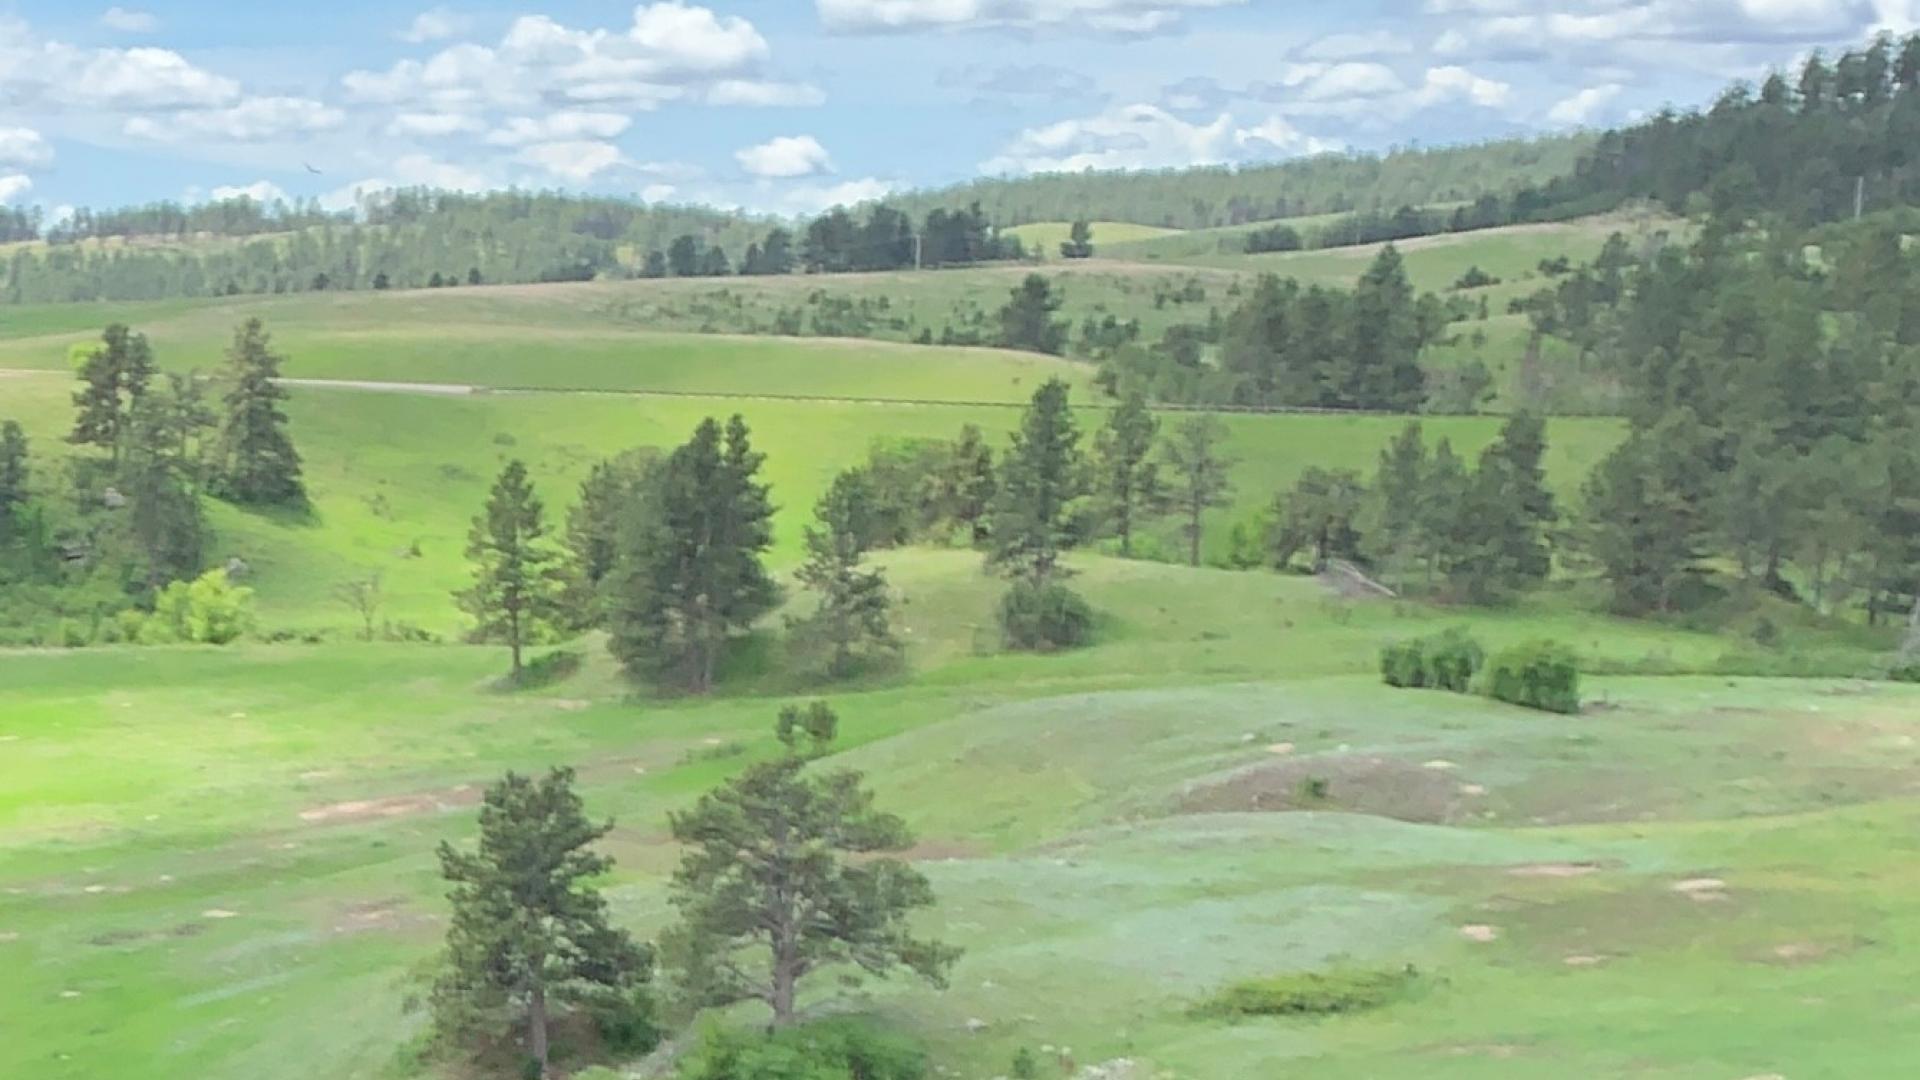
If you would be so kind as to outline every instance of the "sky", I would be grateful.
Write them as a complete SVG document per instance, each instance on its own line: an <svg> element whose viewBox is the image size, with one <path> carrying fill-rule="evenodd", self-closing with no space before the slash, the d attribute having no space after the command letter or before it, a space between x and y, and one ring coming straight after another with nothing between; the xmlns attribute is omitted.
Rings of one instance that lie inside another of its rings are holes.
<svg viewBox="0 0 1920 1080"><path fill-rule="evenodd" d="M1701 104L1732 78L1756 78L1817 48L1847 48L1882 30L1904 34L1920 27L1920 0L710 0L472 2L410 7L392 0L306 3L188 0L107 6L83 0L0 0L0 204L37 205L56 217L73 207L232 197L317 199L334 209L389 186L562 189L791 215L986 175L1276 161L1304 155L1450 143L1614 124L1669 105Z"/></svg>

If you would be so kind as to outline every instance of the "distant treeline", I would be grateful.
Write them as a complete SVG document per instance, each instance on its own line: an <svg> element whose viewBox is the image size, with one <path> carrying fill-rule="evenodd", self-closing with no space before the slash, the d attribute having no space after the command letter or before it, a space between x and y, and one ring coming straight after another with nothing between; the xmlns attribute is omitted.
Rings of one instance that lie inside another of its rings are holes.
<svg viewBox="0 0 1920 1080"><path fill-rule="evenodd" d="M676 237L666 249L649 251L640 274L645 277L696 277L780 275L802 270L808 273L879 271L917 267L931 268L1024 258L1025 252L1017 237L1002 235L991 226L979 205L960 210L935 209L919 224L896 208L883 204L868 208L863 219L843 208L835 208L807 225L796 246L794 232L782 226L772 227L763 239L748 243L736 267L725 249L691 233Z"/></svg>
<svg viewBox="0 0 1920 1080"><path fill-rule="evenodd" d="M1168 170L1152 172L1086 172L977 180L953 187L898 197L891 201L905 212L920 215L939 207L979 203L990 219L1004 226L1046 221L1114 220L1182 229L1212 228L1292 217L1362 211L1385 211L1399 206L1470 202L1485 194L1502 194L1568 174L1593 142L1592 136L1574 135L1427 149L1399 149L1383 155L1326 155L1271 165Z"/></svg>

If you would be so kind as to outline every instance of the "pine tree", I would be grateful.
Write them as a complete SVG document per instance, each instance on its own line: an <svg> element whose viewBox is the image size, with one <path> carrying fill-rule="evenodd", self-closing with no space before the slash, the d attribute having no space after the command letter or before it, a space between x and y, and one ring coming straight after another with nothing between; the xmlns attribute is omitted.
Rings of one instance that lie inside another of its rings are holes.
<svg viewBox="0 0 1920 1080"><path fill-rule="evenodd" d="M1094 490L1103 515L1120 542L1120 556L1131 557L1135 527L1157 510L1160 496L1157 464L1151 456L1160 425L1137 390L1108 413L1107 421L1096 437L1094 477Z"/></svg>
<svg viewBox="0 0 1920 1080"><path fill-rule="evenodd" d="M304 499L300 458L287 431L288 419L281 406L288 393L277 384L282 357L272 352L270 337L259 318L252 318L238 328L228 352L232 383L225 397L226 417L222 437L223 468L220 489L229 499L246 504L289 504Z"/></svg>
<svg viewBox="0 0 1920 1080"><path fill-rule="evenodd" d="M109 545L125 544L120 556L129 584L150 595L171 582L196 577L202 569L208 533L197 485L199 471L195 463L178 457L177 411L155 393L143 393L135 400L120 437L121 457L113 473L115 487L123 501Z"/></svg>
<svg viewBox="0 0 1920 1080"><path fill-rule="evenodd" d="M984 538L987 518L998 490L992 451L977 425L967 424L962 427L938 479L940 511L943 517L966 529L976 543Z"/></svg>
<svg viewBox="0 0 1920 1080"><path fill-rule="evenodd" d="M702 797L692 809L670 816L671 834L686 848L673 879L672 900L682 919L662 940L662 955L677 971L687 995L703 1005L722 1005L751 999L768 1005L776 1028L793 1023L800 982L823 968L846 964L878 976L903 967L940 987L959 952L949 946L911 936L907 917L935 901L926 877L893 854L909 849L914 839L900 818L877 810L858 772L810 773L805 755L791 754L758 765Z"/></svg>
<svg viewBox="0 0 1920 1080"><path fill-rule="evenodd" d="M617 567L619 533L623 519L644 504L651 471L657 466L660 457L652 448L637 448L595 464L581 485L579 498L568 512L566 530L568 589L566 606L569 624L579 630L600 624L602 586Z"/></svg>
<svg viewBox="0 0 1920 1080"><path fill-rule="evenodd" d="M533 490L524 463L514 459L503 470L492 487L486 508L472 520L466 555L473 564L474 584L456 595L462 609L474 617L479 640L503 640L510 648L512 676L518 677L523 669L522 652L544 625L557 616L564 582L558 563L558 553L550 546L543 505Z"/></svg>
<svg viewBox="0 0 1920 1080"><path fill-rule="evenodd" d="M608 922L606 903L590 882L611 870L614 861L589 849L612 829L612 822L594 824L587 819L570 769L555 769L539 781L511 773L487 789L481 810L478 851L468 854L444 842L437 849L443 877L454 885L448 895L452 905L443 972L435 982L431 997L437 1033L445 1045L472 1047L477 1040L497 1040L516 1028L524 1028L532 1076L544 1076L548 1067L550 1014L557 1008L592 991L630 994L650 976L651 953Z"/></svg>
<svg viewBox="0 0 1920 1080"><path fill-rule="evenodd" d="M1053 318L1064 302L1046 277L1037 273L1028 275L1019 286L1012 290L1009 301L998 313L1001 329L1000 344L1004 347L1055 355L1064 354L1069 332L1069 323Z"/></svg>
<svg viewBox="0 0 1920 1080"><path fill-rule="evenodd" d="M1219 449L1227 434L1224 424L1210 414L1200 414L1184 422L1164 449L1165 460L1174 481L1171 497L1185 518L1182 529L1189 542L1190 566L1200 566L1205 513L1209 510L1229 505L1233 488L1230 477L1233 460L1222 455Z"/></svg>
<svg viewBox="0 0 1920 1080"><path fill-rule="evenodd" d="M1077 430L1068 403L1069 387L1058 379L1050 379L1036 391L1001 465L1001 482L995 508L990 563L1026 577L1037 585L1049 582L1062 552L1077 539L1071 518L1073 505L1086 491Z"/></svg>
<svg viewBox="0 0 1920 1080"><path fill-rule="evenodd" d="M1500 438L1482 454L1479 467L1467 487L1454 538L1452 583L1473 603L1492 603L1545 580L1552 568L1545 532L1558 518L1558 510L1546 482L1542 461L1545 449L1544 424L1536 418L1522 413L1505 423Z"/></svg>
<svg viewBox="0 0 1920 1080"><path fill-rule="evenodd" d="M1689 581L1698 575L1706 528L1706 500L1697 474L1707 436L1689 409L1681 408L1653 428L1630 437L1595 469L1585 485L1580 535L1582 550L1599 568L1614 590L1614 609L1627 614L1673 610Z"/></svg>
<svg viewBox="0 0 1920 1080"><path fill-rule="evenodd" d="M649 676L689 693L704 693L712 688L717 666L730 639L779 604L779 588L766 572L760 558L771 545L771 506L766 487L756 480L763 456L753 451L745 422L736 414L724 431L711 417L699 425L690 441L665 459L644 507L622 524L618 564L609 582L610 649L632 673Z"/></svg>
<svg viewBox="0 0 1920 1080"><path fill-rule="evenodd" d="M1349 337L1348 366L1341 379L1345 406L1413 412L1425 399L1424 376L1417 359L1424 340L1412 288L1405 271L1404 260L1392 244L1385 246L1354 289Z"/></svg>
<svg viewBox="0 0 1920 1080"><path fill-rule="evenodd" d="M819 606L809 618L795 624L793 631L807 646L826 648L828 673L837 678L845 677L873 658L898 652L899 644L890 627L891 599L883 571L862 568L869 538L874 532L875 500L865 471L856 469L840 473L815 507L815 523L805 529L806 560L796 574L800 581L819 596Z"/></svg>
<svg viewBox="0 0 1920 1080"><path fill-rule="evenodd" d="M1085 218L1077 219L1071 224L1069 239L1060 244L1061 255L1067 259L1088 259L1094 254L1093 231L1089 222Z"/></svg>
<svg viewBox="0 0 1920 1080"><path fill-rule="evenodd" d="M122 445L136 403L145 395L157 369L146 337L121 324L112 324L103 331L100 345L85 355L78 374L84 385L72 396L76 411L75 425L67 440L76 445L87 445L106 450L115 464L120 461Z"/></svg>
<svg viewBox="0 0 1920 1080"><path fill-rule="evenodd" d="M8 539L13 531L14 523L24 507L29 491L29 446L21 426L14 420L0 421L0 541Z"/></svg>
<svg viewBox="0 0 1920 1080"><path fill-rule="evenodd" d="M1361 539L1356 526L1365 494L1358 472L1351 470L1310 467L1303 472L1292 491L1277 495L1269 528L1268 545L1275 567L1285 568L1299 552L1311 551L1313 568L1320 571L1331 558L1357 556Z"/></svg>
<svg viewBox="0 0 1920 1080"><path fill-rule="evenodd" d="M1427 457L1420 423L1411 421L1388 447L1382 450L1369 496L1362 529L1364 554L1403 589L1408 571L1424 554L1422 512L1427 479Z"/></svg>

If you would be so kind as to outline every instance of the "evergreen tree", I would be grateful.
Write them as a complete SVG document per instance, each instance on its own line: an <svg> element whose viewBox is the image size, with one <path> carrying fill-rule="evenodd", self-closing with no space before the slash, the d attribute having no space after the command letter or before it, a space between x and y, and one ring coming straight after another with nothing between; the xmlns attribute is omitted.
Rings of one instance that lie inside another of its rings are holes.
<svg viewBox="0 0 1920 1080"><path fill-rule="evenodd" d="M699 238L689 233L675 238L670 245L665 256L665 262L669 275L676 277L696 277L701 271L701 264L703 244Z"/></svg>
<svg viewBox="0 0 1920 1080"><path fill-rule="evenodd" d="M976 543L985 537L987 519L997 493L997 482L991 449L977 425L967 424L962 427L959 437L952 443L950 452L938 478L940 511L943 517L964 528Z"/></svg>
<svg viewBox="0 0 1920 1080"><path fill-rule="evenodd" d="M999 310L1000 344L1005 347L1054 355L1064 354L1070 330L1069 322L1053 318L1064 302L1054 290L1050 281L1041 274L1030 274L1012 292L1008 303Z"/></svg>
<svg viewBox="0 0 1920 1080"><path fill-rule="evenodd" d="M1698 475L1705 433L1691 412L1683 407L1650 430L1633 435L1598 466L1586 482L1580 534L1583 552L1597 565L1613 589L1615 610L1629 614L1673 610L1699 569L1707 508Z"/></svg>
<svg viewBox="0 0 1920 1080"><path fill-rule="evenodd" d="M113 474L113 490L98 495L115 513L119 521L106 538L107 556L101 561L122 565L127 584L148 598L171 582L193 578L201 572L208 533L199 497L197 465L177 456L178 439L173 426L177 412L152 392L136 397L121 438L122 453Z"/></svg>
<svg viewBox="0 0 1920 1080"><path fill-rule="evenodd" d="M1544 425L1539 419L1522 413L1508 420L1499 439L1483 453L1477 472L1466 488L1455 531L1451 581L1469 601L1486 604L1544 581L1552 568L1545 532L1559 517L1553 496L1546 486L1542 460L1545 452Z"/></svg>
<svg viewBox="0 0 1920 1080"><path fill-rule="evenodd" d="M1184 517L1182 532L1188 538L1190 565L1200 566L1205 513L1209 510L1229 505L1233 488L1229 473L1234 462L1219 452L1227 433L1223 423L1210 414L1199 414L1182 423L1164 450L1166 464L1175 481L1171 497Z"/></svg>
<svg viewBox="0 0 1920 1080"><path fill-rule="evenodd" d="M229 352L231 384L224 398L226 416L222 436L221 492L234 501L247 504L288 504L304 499L300 458L287 431L287 417L280 407L288 393L276 383L282 358L271 351L270 338L259 318L251 318L237 329Z"/></svg>
<svg viewBox="0 0 1920 1080"><path fill-rule="evenodd" d="M1063 257L1069 259L1089 259L1094 253L1094 247L1092 242L1093 232L1091 225L1085 218L1074 220L1071 226L1069 239L1061 243L1060 250Z"/></svg>
<svg viewBox="0 0 1920 1080"><path fill-rule="evenodd" d="M1388 447L1382 450L1373 484L1369 490L1362 531L1366 558L1404 589L1409 571L1429 553L1422 516L1429 477L1421 424L1411 421Z"/></svg>
<svg viewBox="0 0 1920 1080"><path fill-rule="evenodd" d="M796 262L792 233L784 227L775 227L768 232L761 250L761 260L764 273L771 275L786 275L793 272Z"/></svg>
<svg viewBox="0 0 1920 1080"><path fill-rule="evenodd" d="M1425 398L1424 375L1417 360L1424 341L1411 285L1405 273L1404 260L1392 244L1385 246L1357 285L1353 295L1347 366L1340 379L1343 403L1355 407L1409 412L1417 410Z"/></svg>
<svg viewBox="0 0 1920 1080"><path fill-rule="evenodd" d="M474 585L455 595L462 609L475 618L478 640L503 640L510 648L512 676L521 674L523 647L536 638L542 627L559 615L559 602L564 585L556 551L550 545L543 507L530 483L524 463L514 459L503 470L492 487L485 509L473 519L465 555L473 563Z"/></svg>
<svg viewBox="0 0 1920 1080"><path fill-rule="evenodd" d="M820 597L816 612L793 628L806 647L824 647L827 653L826 669L832 677L842 678L854 673L864 662L897 652L900 646L890 627L891 599L883 571L862 568L877 509L866 471L855 469L840 473L815 507L815 523L805 529L806 560L796 574L801 582Z"/></svg>
<svg viewBox="0 0 1920 1080"><path fill-rule="evenodd" d="M29 451L28 442L19 423L10 419L0 423L0 542L10 539L15 530L15 524L25 506L29 493Z"/></svg>
<svg viewBox="0 0 1920 1080"><path fill-rule="evenodd" d="M736 414L724 430L711 418L700 423L691 440L664 460L646 503L622 523L618 564L610 582L610 647L631 673L646 674L689 693L707 693L729 639L778 605L780 590L764 569L760 559L771 544L771 508L766 487L756 480L763 456L752 450L746 423Z"/></svg>
<svg viewBox="0 0 1920 1080"><path fill-rule="evenodd" d="M1086 491L1077 430L1068 403L1069 387L1058 379L1050 379L1036 391L1002 461L999 491L995 507L990 562L1043 585L1051 579L1061 552L1078 539L1071 519L1073 505Z"/></svg>
<svg viewBox="0 0 1920 1080"><path fill-rule="evenodd" d="M135 405L146 392L157 370L146 337L119 323L106 327L99 345L86 355L78 373L83 385L72 397L76 410L75 425L67 440L76 445L86 445L106 450L114 462L120 461L122 442Z"/></svg>
<svg viewBox="0 0 1920 1080"><path fill-rule="evenodd" d="M823 968L846 964L877 976L902 967L941 987L958 951L911 935L906 921L914 911L931 906L935 898L925 877L894 854L908 849L914 840L899 817L878 811L858 772L809 773L805 756L791 755L749 767L741 776L704 795L692 809L669 816L672 835L686 849L673 879L672 900L682 919L662 940L662 952L695 1002L712 1006L753 999L769 1006L775 1028L794 1022L800 981Z"/></svg>
<svg viewBox="0 0 1920 1080"><path fill-rule="evenodd" d="M631 995L650 977L651 953L609 922L605 901L591 882L610 871L614 861L590 849L612 829L612 822L594 824L586 818L570 769L555 769L539 781L511 773L488 788L482 805L478 848L470 854L443 842L437 850L443 877L453 885L448 895L452 908L443 969L430 995L437 1034L446 1046L471 1048L479 1040L498 1040L517 1029L524 1029L530 1076L545 1076L549 1061L549 1029L554 1010L597 994Z"/></svg>
<svg viewBox="0 0 1920 1080"><path fill-rule="evenodd" d="M1157 464L1151 456L1160 425L1137 390L1108 413L1107 421L1096 437L1094 477L1094 492L1100 504L1102 514L1119 540L1121 557L1131 557L1134 528L1158 509L1160 494Z"/></svg>
<svg viewBox="0 0 1920 1080"><path fill-rule="evenodd" d="M1269 526L1268 545L1275 567L1286 568L1301 551L1311 551L1314 570L1322 569L1331 558L1358 556L1360 540L1357 525L1365 492L1357 471L1310 467L1303 472L1292 491L1277 495Z"/></svg>
<svg viewBox="0 0 1920 1080"><path fill-rule="evenodd" d="M1436 445L1431 463L1427 468L1417 510L1418 548L1423 566L1426 586L1432 588L1437 574L1451 575L1453 566L1458 557L1460 540L1467 526L1463 519L1471 477L1462 460L1453 450L1450 439L1442 438Z"/></svg>
<svg viewBox="0 0 1920 1080"><path fill-rule="evenodd" d="M651 473L658 463L658 454L650 448L636 448L595 464L581 485L579 498L568 513L566 531L568 591L566 607L570 622L577 630L600 624L601 589L617 565L621 520L644 504Z"/></svg>

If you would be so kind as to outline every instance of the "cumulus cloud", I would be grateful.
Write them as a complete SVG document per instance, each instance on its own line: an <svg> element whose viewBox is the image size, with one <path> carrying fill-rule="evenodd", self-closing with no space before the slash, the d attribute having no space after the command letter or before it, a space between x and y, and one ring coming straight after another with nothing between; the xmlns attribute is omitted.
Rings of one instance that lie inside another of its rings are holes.
<svg viewBox="0 0 1920 1080"><path fill-rule="evenodd" d="M577 183L585 183L601 173L626 163L625 155L612 143L596 140L576 139L534 144L524 147L515 158L520 163L535 167L557 178Z"/></svg>
<svg viewBox="0 0 1920 1080"><path fill-rule="evenodd" d="M449 39L457 36L465 30L469 22L467 18L442 5L423 11L415 17L406 29L397 35L401 41L416 44L422 44Z"/></svg>
<svg viewBox="0 0 1920 1080"><path fill-rule="evenodd" d="M740 149L733 155L744 170L758 178L797 178L830 171L832 167L828 152L817 139L810 135L776 137L765 143Z"/></svg>
<svg viewBox="0 0 1920 1080"><path fill-rule="evenodd" d="M345 120L344 111L310 99L290 97L248 98L228 108L179 112L164 117L136 116L126 121L123 130L127 135L161 142L194 141L255 142L315 133L339 127Z"/></svg>
<svg viewBox="0 0 1920 1080"><path fill-rule="evenodd" d="M16 202L26 195L33 186L31 178L21 174L0 174L0 205Z"/></svg>
<svg viewBox="0 0 1920 1080"><path fill-rule="evenodd" d="M771 53L768 43L750 21L677 0L664 0L635 7L630 25L621 30L573 28L543 14L518 17L495 45L458 42L422 58L406 58L386 69L350 71L341 81L350 101L398 105L417 111L525 110L546 103L598 104L642 111L672 100L708 100L724 104L812 104L821 100L818 90L806 85L766 81L762 70Z"/></svg>
<svg viewBox="0 0 1920 1080"><path fill-rule="evenodd" d="M222 201L245 198L262 205L291 201L286 192L275 184L265 180L259 180L247 185L233 186L215 186L210 193L213 200Z"/></svg>
<svg viewBox="0 0 1920 1080"><path fill-rule="evenodd" d="M1512 86L1508 83L1480 76L1464 67L1450 65L1428 69L1424 82L1414 96L1417 105L1426 107L1458 101L1464 101L1486 108L1496 108L1506 105L1512 96Z"/></svg>
<svg viewBox="0 0 1920 1080"><path fill-rule="evenodd" d="M53 150L39 132L23 127L0 127L0 167L29 168L41 168L51 163L54 156Z"/></svg>
<svg viewBox="0 0 1920 1080"><path fill-rule="evenodd" d="M1023 131L996 155L981 164L980 170L991 175L1094 170L1167 168L1225 163L1246 158L1315 153L1336 149L1337 145L1304 135L1276 115L1250 127L1238 127L1230 113L1222 113L1208 123L1189 122L1153 104L1134 104Z"/></svg>
<svg viewBox="0 0 1920 1080"><path fill-rule="evenodd" d="M1097 81L1087 74L1056 65L1042 63L1023 65L970 65L942 70L936 77L936 86L969 91L975 99L1004 99L1011 100L1044 99L1055 101L1099 98Z"/></svg>
<svg viewBox="0 0 1920 1080"><path fill-rule="evenodd" d="M514 117L486 135L485 142L500 146L518 146L543 142L558 142L588 138L605 139L616 137L628 129L632 121L626 114L583 110L562 110L540 117Z"/></svg>
<svg viewBox="0 0 1920 1080"><path fill-rule="evenodd" d="M0 98L17 108L46 112L74 109L125 112L217 107L230 104L242 95L238 82L199 68L172 50L151 47L87 49L36 37L23 22L0 15Z"/></svg>
<svg viewBox="0 0 1920 1080"><path fill-rule="evenodd" d="M1546 118L1549 123L1565 127L1576 127L1588 125L1594 121L1600 112L1622 92L1623 88L1620 84L1603 84L1584 89L1559 101L1548 110Z"/></svg>
<svg viewBox="0 0 1920 1080"><path fill-rule="evenodd" d="M104 11L98 21L103 28L123 33L138 34L150 33L156 30L160 24L158 18L148 11L113 6Z"/></svg>
<svg viewBox="0 0 1920 1080"><path fill-rule="evenodd" d="M777 204L779 208L793 214L814 214L839 206L850 207L880 199L896 189L896 185L889 181L870 177L825 185L794 185L780 192Z"/></svg>
<svg viewBox="0 0 1920 1080"><path fill-rule="evenodd" d="M485 126L479 118L461 113L435 112L402 112L395 115L384 128L387 134L398 137L434 138L477 133Z"/></svg>
<svg viewBox="0 0 1920 1080"><path fill-rule="evenodd" d="M815 0L819 17L829 29L846 32L879 32L924 30L1011 29L1016 30L1084 28L1106 33L1150 34L1178 27L1183 15L1192 11L1237 6L1247 0Z"/></svg>
<svg viewBox="0 0 1920 1080"><path fill-rule="evenodd" d="M1336 33L1314 40L1300 50L1298 54L1302 59L1332 62L1409 54L1414 50L1412 42L1391 30Z"/></svg>

